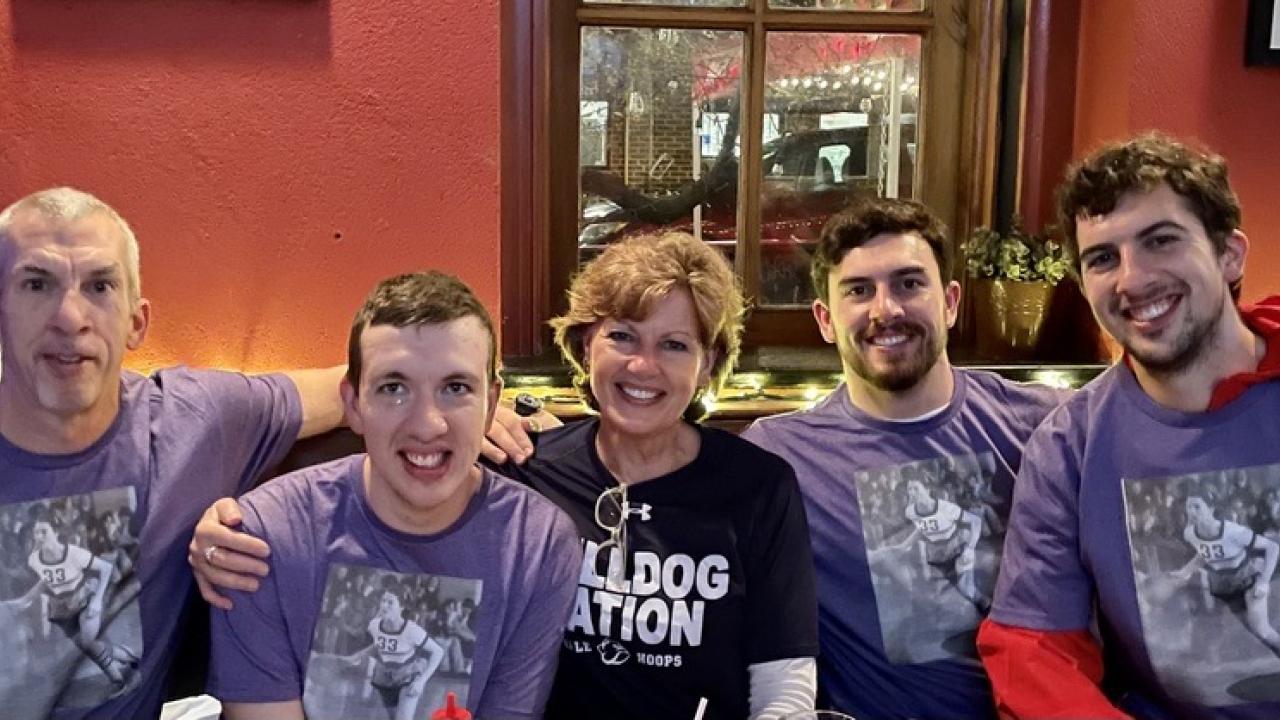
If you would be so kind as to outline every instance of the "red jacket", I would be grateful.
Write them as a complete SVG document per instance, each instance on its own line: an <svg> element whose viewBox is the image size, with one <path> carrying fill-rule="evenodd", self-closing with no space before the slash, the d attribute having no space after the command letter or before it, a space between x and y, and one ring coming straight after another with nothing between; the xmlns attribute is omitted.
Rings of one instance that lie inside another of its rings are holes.
<svg viewBox="0 0 1280 720"><path fill-rule="evenodd" d="M1043 631L1001 624L988 619L981 626L978 637L978 650L991 681L998 712L1001 718L1088 718L1102 720L1129 718L1106 698L1098 687L1103 671L1101 651L1095 639L1087 630L1061 631ZM1241 307L1241 314L1246 324L1266 341L1266 351L1256 370L1227 377L1215 385L1207 411L1220 409L1237 398L1251 385L1280 377L1280 296L1272 296L1253 306Z"/></svg>

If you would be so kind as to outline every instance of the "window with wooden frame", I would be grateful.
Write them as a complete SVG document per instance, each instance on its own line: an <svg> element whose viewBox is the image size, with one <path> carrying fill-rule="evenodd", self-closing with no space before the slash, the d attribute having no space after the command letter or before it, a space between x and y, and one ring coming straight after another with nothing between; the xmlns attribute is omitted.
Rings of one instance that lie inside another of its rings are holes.
<svg viewBox="0 0 1280 720"><path fill-rule="evenodd" d="M808 259L813 241L829 215L863 195L915 197L929 204L950 226L956 239L991 219L999 68L1004 34L1004 0L525 0L504 4L502 320L504 357L516 367L552 357L545 321L564 308L564 292L574 271L609 244L630 235L669 228L690 232L726 252L754 305L747 331L745 364L763 364L766 350L818 347L821 343L809 311Z"/></svg>

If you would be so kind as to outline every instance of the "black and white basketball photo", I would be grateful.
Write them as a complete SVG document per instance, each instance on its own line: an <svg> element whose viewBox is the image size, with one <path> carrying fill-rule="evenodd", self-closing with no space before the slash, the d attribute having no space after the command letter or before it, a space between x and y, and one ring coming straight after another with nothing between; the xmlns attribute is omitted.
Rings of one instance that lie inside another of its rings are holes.
<svg viewBox="0 0 1280 720"><path fill-rule="evenodd" d="M1280 464L1154 479L1126 480L1124 486L1129 539L1143 633L1154 668L1171 691L1192 687L1197 696L1180 699L1215 706L1280 700L1280 609L1274 596L1277 562L1280 558Z"/></svg>
<svg viewBox="0 0 1280 720"><path fill-rule="evenodd" d="M1008 505L991 490L996 465L991 454L943 457L854 473L866 547L886 656L893 663L919 663L943 659L975 658L974 639L978 623L988 612L1005 531Z"/></svg>
<svg viewBox="0 0 1280 720"><path fill-rule="evenodd" d="M309 718L340 718L352 720L407 720L431 716L432 711L444 707L447 693L454 693L460 706L467 706L476 636L475 618L482 592L481 581L434 575L414 575L355 565L331 564L308 663L303 702Z"/></svg>
<svg viewBox="0 0 1280 720"><path fill-rule="evenodd" d="M142 653L142 633L138 603L139 583L135 568L139 556L134 519L136 503L133 487L0 506L0 636L4 650L0 655L0 696L12 699L3 714L10 717L47 716L53 709L91 706L132 689L138 683L138 666Z"/></svg>

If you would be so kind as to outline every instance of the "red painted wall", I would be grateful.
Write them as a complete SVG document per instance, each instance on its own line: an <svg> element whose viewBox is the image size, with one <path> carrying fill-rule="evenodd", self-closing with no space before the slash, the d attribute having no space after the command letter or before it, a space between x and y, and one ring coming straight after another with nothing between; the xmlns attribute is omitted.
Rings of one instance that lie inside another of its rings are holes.
<svg viewBox="0 0 1280 720"><path fill-rule="evenodd" d="M178 362L255 370L341 362L351 315L376 280L396 272L433 267L455 273L471 284L497 316L499 293L499 0L405 2L398 0L0 0L0 207L39 187L68 183L99 195L129 219L142 243L144 293L156 306L151 336L129 364L143 369Z"/></svg>
<svg viewBox="0 0 1280 720"><path fill-rule="evenodd" d="M1232 182L1244 207L1244 230L1252 240L1244 286L1246 300L1280 292L1280 118L1280 68L1256 68L1243 66L1246 0L1084 0L1081 28L1074 151L1079 156L1101 142L1151 128L1198 139L1229 159Z"/></svg>

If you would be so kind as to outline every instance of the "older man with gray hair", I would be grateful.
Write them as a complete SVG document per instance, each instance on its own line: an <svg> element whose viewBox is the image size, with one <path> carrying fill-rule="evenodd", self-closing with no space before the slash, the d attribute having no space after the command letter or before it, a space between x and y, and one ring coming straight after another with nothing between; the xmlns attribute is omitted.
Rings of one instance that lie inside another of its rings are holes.
<svg viewBox="0 0 1280 720"><path fill-rule="evenodd" d="M295 439L335 427L342 414L337 390L342 367L257 376L180 368L161 370L148 377L121 369L125 353L141 345L150 323L150 304L141 294L138 242L126 221L100 199L72 188L54 188L29 195L0 212L0 425L0 510L15 521L0 529L8 555L0 561L26 575L29 585L16 600L39 593L40 602L4 602L6 622L0 622L0 705L8 717L139 718L158 715L191 578L186 556L188 537L202 510L217 497L243 492L283 457ZM60 544L88 545L89 553L26 564L33 524L23 521L36 510L59 517ZM61 609L93 627L100 647L128 649L95 658L63 633L49 631L49 620ZM103 519L125 509L133 521L128 533L105 533ZM130 561L82 566L81 557L126 557ZM103 597L102 603L80 608L78 598Z"/></svg>

